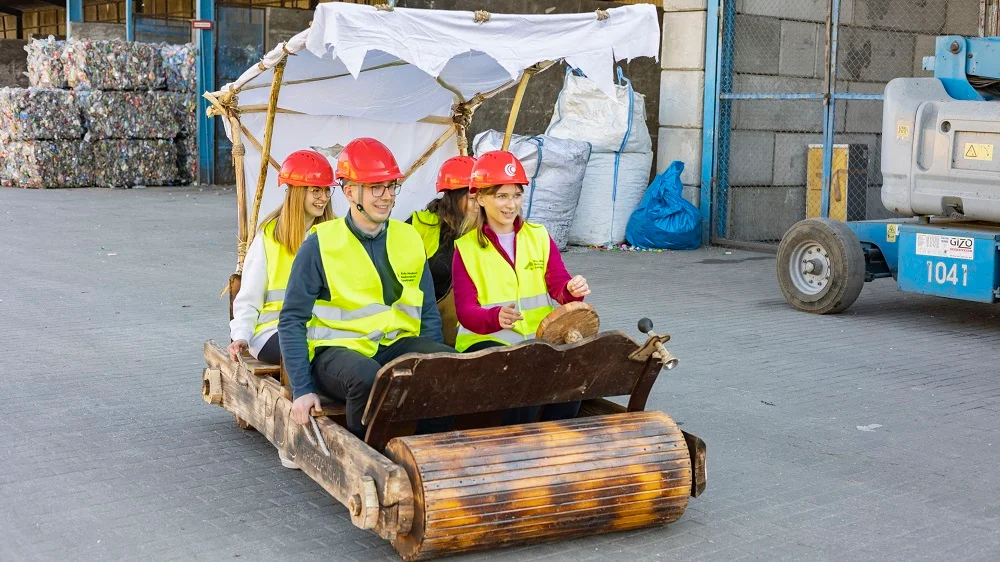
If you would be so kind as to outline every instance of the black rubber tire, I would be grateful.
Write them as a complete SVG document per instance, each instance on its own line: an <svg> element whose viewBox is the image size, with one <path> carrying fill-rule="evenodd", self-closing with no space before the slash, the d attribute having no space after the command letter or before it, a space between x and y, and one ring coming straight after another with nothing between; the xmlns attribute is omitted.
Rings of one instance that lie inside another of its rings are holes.
<svg viewBox="0 0 1000 562"><path fill-rule="evenodd" d="M865 255L856 234L842 222L826 218L812 218L797 222L785 233L778 247L777 260L777 279L781 290L787 301L798 310L818 314L830 314L842 312L853 304L863 288L865 277ZM814 242L827 251L831 273L828 284L819 294L809 295L797 289L791 278L789 268L793 252L804 242Z"/></svg>

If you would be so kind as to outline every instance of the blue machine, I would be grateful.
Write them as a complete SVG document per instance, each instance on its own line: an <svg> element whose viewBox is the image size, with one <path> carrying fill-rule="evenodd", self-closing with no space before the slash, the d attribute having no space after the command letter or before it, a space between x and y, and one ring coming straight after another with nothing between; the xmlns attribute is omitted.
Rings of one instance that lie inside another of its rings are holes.
<svg viewBox="0 0 1000 562"><path fill-rule="evenodd" d="M899 78L886 85L883 118L881 170L883 177L881 199L887 209L906 218L875 221L841 222L826 218L805 219L792 226L779 244L777 276L782 291L789 303L799 310L823 314L843 311L855 301L865 282L892 277L902 291L987 303L1000 302L1000 153L1000 100L1000 72L1000 38L969 38L946 36L937 38L935 56L924 58L924 68L934 70L934 78Z"/></svg>

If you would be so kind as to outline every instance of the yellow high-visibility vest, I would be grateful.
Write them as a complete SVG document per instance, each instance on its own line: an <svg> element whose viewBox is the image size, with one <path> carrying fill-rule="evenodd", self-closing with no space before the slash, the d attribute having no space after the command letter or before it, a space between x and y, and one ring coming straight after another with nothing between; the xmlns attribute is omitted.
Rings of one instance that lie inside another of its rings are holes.
<svg viewBox="0 0 1000 562"><path fill-rule="evenodd" d="M440 218L435 214L429 211L415 211L412 216L412 225L418 232L422 240L425 251L425 255L429 259L437 252L439 248L441 228Z"/></svg>
<svg viewBox="0 0 1000 562"><path fill-rule="evenodd" d="M265 224L262 230L262 240L266 257L267 291L254 331L255 336L267 328L277 326L278 320L291 270L294 254L276 240L274 234L277 223L277 218Z"/></svg>
<svg viewBox="0 0 1000 562"><path fill-rule="evenodd" d="M476 230L470 232L455 241L455 246L469 275L477 290L479 305L485 309L514 303L524 318L513 324L512 329L502 329L491 334L477 334L460 325L456 341L456 348L460 353L478 342L489 341L511 344L533 339L540 323L558 305L549 295L545 279L550 249L550 238L545 228L541 225L524 222L515 239L516 248L513 268L491 243L485 248L480 246Z"/></svg>
<svg viewBox="0 0 1000 562"><path fill-rule="evenodd" d="M379 345L389 345L406 337L418 336L420 332L423 293L419 286L426 262L420 236L409 224L390 219L386 226L386 246L390 264L402 288L402 293L396 303L383 302L383 287L378 272L361 243L349 229L343 217L312 227L316 234L330 295L330 301L317 301L313 311L313 316L307 326L307 340L310 360L314 358L316 347L335 346L349 348L369 357L376 353Z"/></svg>

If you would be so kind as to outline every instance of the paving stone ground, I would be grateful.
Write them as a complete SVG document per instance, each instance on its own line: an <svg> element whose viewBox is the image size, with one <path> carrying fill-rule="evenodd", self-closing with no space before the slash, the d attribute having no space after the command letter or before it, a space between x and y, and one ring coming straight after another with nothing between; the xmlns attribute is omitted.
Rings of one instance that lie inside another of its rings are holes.
<svg viewBox="0 0 1000 562"><path fill-rule="evenodd" d="M1000 308L900 293L889 280L867 285L857 303L843 315L820 317L790 310L776 287L773 255L709 248L663 254L574 251L564 256L571 270L589 277L603 325L639 336L634 323L643 315L674 337L669 346L682 363L657 381L648 407L665 411L709 444L708 488L677 523L666 527L468 556L467 560L988 560L1000 560L1000 422ZM389 544L352 526L346 512L305 475L281 468L273 448L258 433L239 430L226 410L205 405L200 396L203 340L227 338L227 304L218 297L235 265L235 197L231 191L153 188L141 190L0 191L0 560L397 560Z"/></svg>

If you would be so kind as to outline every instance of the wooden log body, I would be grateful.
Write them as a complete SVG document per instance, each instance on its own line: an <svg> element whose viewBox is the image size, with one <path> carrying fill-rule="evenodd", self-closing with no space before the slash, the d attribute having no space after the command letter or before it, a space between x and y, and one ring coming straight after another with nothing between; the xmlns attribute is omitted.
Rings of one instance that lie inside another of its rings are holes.
<svg viewBox="0 0 1000 562"><path fill-rule="evenodd" d="M386 456L406 470L414 487L414 520L409 534L399 534L392 544L404 560L419 560L469 551L556 540L665 524L678 520L686 508L692 489L692 466L685 437L672 420L661 412L631 412L567 420L392 439L386 449Z"/></svg>
<svg viewBox="0 0 1000 562"><path fill-rule="evenodd" d="M407 533L412 522L413 506L412 488L404 470L373 449L328 417L318 418L317 425L331 456L326 456L318 442L312 443L308 434L312 426L299 426L291 418L291 401L284 396L279 381L273 377L277 374L277 367L244 369L230 359L225 349L213 340L205 342L204 355L208 366L203 377L203 393L208 401L221 391L221 406L254 427L288 458L294 460L300 469L351 511L352 522L366 529L374 519L374 532L384 539L391 540L399 533ZM378 500L376 506L370 505L373 498ZM221 383L221 390L212 386Z"/></svg>

